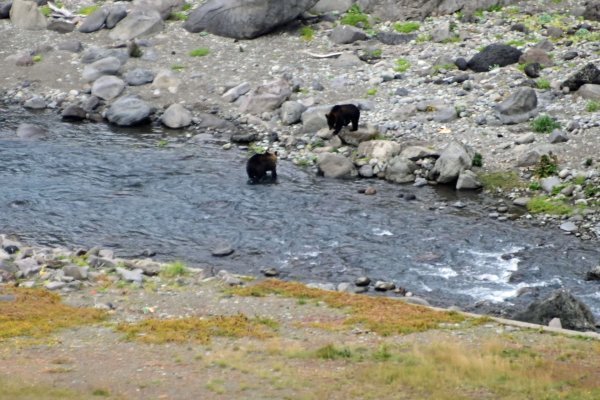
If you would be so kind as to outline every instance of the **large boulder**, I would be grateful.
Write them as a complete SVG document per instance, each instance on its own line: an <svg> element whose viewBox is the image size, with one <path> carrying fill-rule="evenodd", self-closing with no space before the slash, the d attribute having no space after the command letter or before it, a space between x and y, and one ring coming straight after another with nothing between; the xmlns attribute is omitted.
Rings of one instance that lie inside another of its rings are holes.
<svg viewBox="0 0 600 400"><path fill-rule="evenodd" d="M112 29L123 19L127 16L127 8L126 4L122 3L115 3L110 6L109 12L106 18L105 27L108 29Z"/></svg>
<svg viewBox="0 0 600 400"><path fill-rule="evenodd" d="M151 9L155 10L159 12L163 20L166 20L172 12L176 11L181 10L184 3L184 0L133 0L133 6L138 9Z"/></svg>
<svg viewBox="0 0 600 400"><path fill-rule="evenodd" d="M440 183L447 183L456 181L462 171L472 167L472 160L475 152L468 146L456 141L452 141L445 149L443 149L432 170L430 177Z"/></svg>
<svg viewBox="0 0 600 400"><path fill-rule="evenodd" d="M517 63L521 57L522 53L519 49L505 44L492 44L487 46L481 51L473 56L468 62L468 67L475 72L486 72L495 66L502 67Z"/></svg>
<svg viewBox="0 0 600 400"><path fill-rule="evenodd" d="M221 36L242 39L251 39L269 32L277 27L295 19L301 14L315 5L317 0L209 0L190 13L188 20L184 24L184 28L191 32L197 32L206 31Z"/></svg>
<svg viewBox="0 0 600 400"><path fill-rule="evenodd" d="M105 6L100 8L96 10L86 17L83 22L80 26L78 30L83 33L90 33L95 32L103 28L105 24L107 17L109 13L109 8Z"/></svg>
<svg viewBox="0 0 600 400"><path fill-rule="evenodd" d="M600 70L592 63L588 63L578 71L569 76L560 86L563 87L568 87L570 91L575 91L579 89L582 85L587 84L600 84Z"/></svg>
<svg viewBox="0 0 600 400"><path fill-rule="evenodd" d="M600 101L600 84L585 84L580 87L576 93L580 96L585 99L594 100Z"/></svg>
<svg viewBox="0 0 600 400"><path fill-rule="evenodd" d="M126 97L121 97L111 105L106 114L106 118L112 123L121 126L132 126L150 122L149 116L153 112L150 106L142 100L133 96L128 96Z"/></svg>
<svg viewBox="0 0 600 400"><path fill-rule="evenodd" d="M339 25L332 30L329 35L329 39L336 44L349 44L358 41L366 40L367 36L365 32L358 28L352 26L344 25Z"/></svg>
<svg viewBox="0 0 600 400"><path fill-rule="evenodd" d="M352 6L355 1L353 0L319 0L311 10L310 8L310 12L316 15L329 12L335 12L342 13L348 10Z"/></svg>
<svg viewBox="0 0 600 400"><path fill-rule="evenodd" d="M180 104L173 104L168 107L164 113L161 118L161 122L166 126L170 128L175 129L182 128L190 125L192 121L192 113Z"/></svg>
<svg viewBox="0 0 600 400"><path fill-rule="evenodd" d="M302 114L307 108L301 103L296 101L287 101L282 104L280 112L280 116L282 124L287 125L291 125L296 123L300 121Z"/></svg>
<svg viewBox="0 0 600 400"><path fill-rule="evenodd" d="M317 166L319 175L331 178L347 179L356 177L358 173L353 163L348 159L342 155L331 153L323 153L318 156Z"/></svg>
<svg viewBox="0 0 600 400"><path fill-rule="evenodd" d="M47 25L46 17L40 11L36 2L24 0L15 0L10 11L10 18L12 23L15 27L30 30L41 30L46 29Z"/></svg>
<svg viewBox="0 0 600 400"><path fill-rule="evenodd" d="M400 156L396 156L389 162L385 171L385 179L392 182L399 183L407 183L414 182L415 178L414 171L418 168L416 164L412 161L406 158Z"/></svg>
<svg viewBox="0 0 600 400"><path fill-rule="evenodd" d="M136 68L125 73L123 77L128 85L133 86L137 86L147 84L152 82L155 78L155 74L151 70L140 68Z"/></svg>
<svg viewBox="0 0 600 400"><path fill-rule="evenodd" d="M357 150L357 158L376 159L381 162L387 162L402 151L402 145L396 142L387 140L371 140L360 143Z"/></svg>
<svg viewBox="0 0 600 400"><path fill-rule="evenodd" d="M110 32L109 37L114 40L126 41L140 36L149 35L161 31L163 27L163 22L160 13L153 9L136 9L130 13Z"/></svg>
<svg viewBox="0 0 600 400"><path fill-rule="evenodd" d="M534 89L527 87L522 87L497 106L498 116L500 120L503 124L514 124L526 121L533 116L537 114L537 96Z"/></svg>
<svg viewBox="0 0 600 400"><path fill-rule="evenodd" d="M325 115L331 111L332 105L320 105L311 107L302 113L301 117L301 121L303 125L303 132L307 132L312 133L316 132L323 128L328 128L327 120Z"/></svg>
<svg viewBox="0 0 600 400"><path fill-rule="evenodd" d="M584 18L588 20L596 21L600 21L600 1L596 0L594 1L588 1L585 8L583 15Z"/></svg>
<svg viewBox="0 0 600 400"><path fill-rule="evenodd" d="M273 111L280 107L290 96L292 92L290 85L287 81L281 79L265 83L242 98L240 102L240 111L255 114L260 114L267 111Z"/></svg>
<svg viewBox="0 0 600 400"><path fill-rule="evenodd" d="M534 302L524 311L514 316L515 319L527 322L546 325L554 318L560 318L561 322L563 328L576 330L580 331L595 330L595 321L593 315L587 306L573 296L570 292L561 289L554 292L547 298Z"/></svg>

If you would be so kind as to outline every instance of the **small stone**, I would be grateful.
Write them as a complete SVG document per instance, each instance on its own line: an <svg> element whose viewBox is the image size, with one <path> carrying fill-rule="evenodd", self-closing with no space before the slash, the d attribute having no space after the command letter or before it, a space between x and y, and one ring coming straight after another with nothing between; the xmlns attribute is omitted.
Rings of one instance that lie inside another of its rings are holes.
<svg viewBox="0 0 600 400"><path fill-rule="evenodd" d="M356 278L354 284L359 287L363 287L367 286L371 283L371 279L370 278L366 276L364 276Z"/></svg>
<svg viewBox="0 0 600 400"><path fill-rule="evenodd" d="M223 257L228 256L234 253L234 250L232 246L228 243L224 243L217 245L211 252L212 255L216 257Z"/></svg>
<svg viewBox="0 0 600 400"><path fill-rule="evenodd" d="M576 224L570 221L569 221L560 225L560 229L566 232L574 232L578 230L578 228Z"/></svg>
<svg viewBox="0 0 600 400"><path fill-rule="evenodd" d="M365 195L373 195L377 193L377 190L373 187L370 186L366 188L364 192Z"/></svg>
<svg viewBox="0 0 600 400"><path fill-rule="evenodd" d="M374 289L377 291L383 291L394 290L396 287L394 283L392 282L381 281L377 281L374 285Z"/></svg>
<svg viewBox="0 0 600 400"><path fill-rule="evenodd" d="M260 272L267 277L275 277L280 275L280 273L278 269L274 267L265 267L261 269Z"/></svg>

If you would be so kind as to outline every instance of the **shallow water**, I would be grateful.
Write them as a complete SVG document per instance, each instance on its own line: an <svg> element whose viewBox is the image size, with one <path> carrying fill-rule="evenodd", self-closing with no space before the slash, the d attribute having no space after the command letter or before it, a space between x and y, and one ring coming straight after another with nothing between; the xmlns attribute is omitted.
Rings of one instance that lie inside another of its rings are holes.
<svg viewBox="0 0 600 400"><path fill-rule="evenodd" d="M513 297L520 288L537 287L534 292L542 295L557 287L568 287L600 316L600 284L583 280L584 273L600 261L600 251L596 245L579 241L556 230L522 227L513 222L500 222L487 218L478 196L389 184L379 181L338 181L316 177L311 169L302 169L282 160L278 166L278 184L248 185L245 170L246 153L236 149L224 152L214 140L193 140L180 133L173 137L157 128L117 129L100 124L68 124L51 115L0 110L0 217L0 232L14 234L29 242L48 245L109 247L121 256L135 256L150 248L161 259L181 259L192 265L258 275L261 266L279 267L285 278L316 282L344 282L365 274L374 279L392 280L436 305L457 305L469 309L504 307L527 300ZM49 138L41 140L21 140L14 135L19 122L31 122L49 129ZM236 252L222 259L211 256L211 249L221 241L230 241ZM366 196L356 191L370 183L379 190L376 196ZM457 195L468 206L464 211L442 205L455 200ZM416 193L418 200L409 202L398 196L402 193ZM159 145L166 138L168 146Z"/></svg>

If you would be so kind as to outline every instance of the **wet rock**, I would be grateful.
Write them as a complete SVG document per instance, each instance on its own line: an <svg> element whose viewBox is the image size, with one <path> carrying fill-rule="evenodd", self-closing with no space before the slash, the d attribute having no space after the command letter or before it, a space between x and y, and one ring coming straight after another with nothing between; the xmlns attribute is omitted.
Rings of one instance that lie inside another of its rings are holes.
<svg viewBox="0 0 600 400"><path fill-rule="evenodd" d="M582 85L587 84L600 84L600 71L593 63L589 63L570 76L559 86L564 87L568 87L570 91L575 91L579 89Z"/></svg>
<svg viewBox="0 0 600 400"><path fill-rule="evenodd" d="M149 122L149 117L152 111L149 105L139 98L130 96L120 98L111 105L106 114L106 117L111 123L122 126L131 126Z"/></svg>
<svg viewBox="0 0 600 400"><path fill-rule="evenodd" d="M35 2L24 0L14 0L10 12L10 18L13 25L18 28L29 30L41 30L46 29L47 23L46 17L41 12Z"/></svg>
<svg viewBox="0 0 600 400"><path fill-rule="evenodd" d="M253 132L237 132L232 135L230 140L235 143L250 143L256 140L257 138L257 134Z"/></svg>
<svg viewBox="0 0 600 400"><path fill-rule="evenodd" d="M69 21L57 19L52 19L47 25L47 29L53 31L57 32L62 34L71 32L75 29L75 25Z"/></svg>
<svg viewBox="0 0 600 400"><path fill-rule="evenodd" d="M586 278L584 278L588 281L600 281L600 265L598 265L586 273Z"/></svg>
<svg viewBox="0 0 600 400"><path fill-rule="evenodd" d="M69 39L71 40L66 40L58 43L57 46L57 50L67 51L75 53L81 52L83 50L83 46L81 42L79 40L73 39Z"/></svg>
<svg viewBox="0 0 600 400"><path fill-rule="evenodd" d="M216 257L223 257L228 256L234 253L234 249L230 243L220 243L211 250L211 254Z"/></svg>
<svg viewBox="0 0 600 400"><path fill-rule="evenodd" d="M90 96L83 102L81 106L84 111L90 113L88 112L92 112L100 103L100 101L98 98L94 96Z"/></svg>
<svg viewBox="0 0 600 400"><path fill-rule="evenodd" d="M413 162L401 156L396 156L390 160L386 169L385 170L385 179L388 181L398 183L407 183L414 182L415 178L414 172L417 168L417 165Z"/></svg>
<svg viewBox="0 0 600 400"><path fill-rule="evenodd" d="M163 29L163 22L160 14L156 10L150 9L135 9L124 18L124 19L120 21L116 27L111 30L109 37L114 40L128 41L134 38L159 32Z"/></svg>
<svg viewBox="0 0 600 400"><path fill-rule="evenodd" d="M150 83L155 79L155 74L150 70L141 68L137 68L132 70L125 73L123 77L124 77L126 83L131 86L138 86Z"/></svg>
<svg viewBox="0 0 600 400"><path fill-rule="evenodd" d="M190 32L197 32L206 31L221 36L242 39L251 39L269 32L277 27L295 19L301 14L315 5L318 0L293 0L289 1L269 0L257 0L249 4L244 0L208 0L190 13L188 20L184 23L183 27Z"/></svg>
<svg viewBox="0 0 600 400"><path fill-rule="evenodd" d="M192 121L192 113L180 104L173 104L169 106L162 116L161 121L164 125L170 128L175 129L182 128L190 125Z"/></svg>
<svg viewBox="0 0 600 400"><path fill-rule="evenodd" d="M110 6L108 14L106 18L105 25L106 29L112 29L123 19L127 16L127 8L126 4L120 3L115 3Z"/></svg>
<svg viewBox="0 0 600 400"><path fill-rule="evenodd" d="M521 51L514 47L502 44L492 44L487 46L480 52L471 58L468 63L468 67L475 72L487 72L495 66L503 67L509 65L517 63L522 53Z"/></svg>
<svg viewBox="0 0 600 400"><path fill-rule="evenodd" d="M546 325L554 318L560 318L562 324L564 328L582 331L595 330L595 321L593 315L587 306L576 298L568 291L562 289L556 291L546 298L533 303L524 311L514 316L515 319L536 324Z"/></svg>
<svg viewBox="0 0 600 400"><path fill-rule="evenodd" d="M405 44L417 38L417 34L401 34L393 32L381 31L376 34L375 39L379 40L382 43L388 45L394 45Z"/></svg>
<svg viewBox="0 0 600 400"><path fill-rule="evenodd" d="M551 133L548 139L549 143L555 144L556 143L563 143L568 141L569 139L565 132L559 129L554 129Z"/></svg>
<svg viewBox="0 0 600 400"><path fill-rule="evenodd" d="M333 29L329 35L329 39L333 42L337 44L348 44L367 39L367 35L360 29L352 26L346 25L339 25Z"/></svg>
<svg viewBox="0 0 600 400"><path fill-rule="evenodd" d="M48 132L44 129L36 125L25 123L21 123L18 127L16 133L17 137L24 139L42 139L48 137Z"/></svg>
<svg viewBox="0 0 600 400"><path fill-rule="evenodd" d="M364 190L364 194L367 195L374 195L378 192L377 191L374 187L370 186Z"/></svg>
<svg viewBox="0 0 600 400"><path fill-rule="evenodd" d="M369 277L363 276L356 278L356 279L354 283L356 286L361 287L367 286L371 283L371 279Z"/></svg>
<svg viewBox="0 0 600 400"><path fill-rule="evenodd" d="M282 124L287 125L291 125L296 123L300 121L303 113L307 109L304 105L298 102L294 101L287 101L282 104L280 112L280 116Z"/></svg>
<svg viewBox="0 0 600 400"><path fill-rule="evenodd" d="M471 168L472 164L472 159L474 155L474 151L469 147L457 141L452 141L441 153L434 166L431 172L430 176L439 183L447 183L456 181L461 171Z"/></svg>
<svg viewBox="0 0 600 400"><path fill-rule="evenodd" d="M600 84L584 84L576 92L578 96L580 96L585 99L592 100L600 101Z"/></svg>
<svg viewBox="0 0 600 400"><path fill-rule="evenodd" d="M348 179L356 177L358 174L354 165L349 159L341 155L330 153L319 154L317 162L318 174L328 178Z"/></svg>
<svg viewBox="0 0 600 400"><path fill-rule="evenodd" d="M397 287L396 286L393 282L380 281L376 281L374 285L374 289L377 291L386 291L393 290Z"/></svg>
<svg viewBox="0 0 600 400"><path fill-rule="evenodd" d="M105 24L108 13L108 7L101 7L96 10L86 17L83 22L80 26L78 30L83 33L90 33L95 32L103 28Z"/></svg>
<svg viewBox="0 0 600 400"><path fill-rule="evenodd" d="M110 100L117 97L121 94L125 87L125 83L119 78L115 76L105 75L107 76L102 76L95 81L92 86L92 95L104 100Z"/></svg>
<svg viewBox="0 0 600 400"><path fill-rule="evenodd" d="M40 96L33 96L33 97L29 99L25 102L23 106L26 108L31 109L37 109L35 110L43 109L47 107L47 104L44 98Z"/></svg>
<svg viewBox="0 0 600 400"><path fill-rule="evenodd" d="M8 245L4 247L3 248L3 249L7 254L12 255L16 254L19 250L19 247L15 245Z"/></svg>
<svg viewBox="0 0 600 400"><path fill-rule="evenodd" d="M81 106L77 105L69 105L63 110L62 115L61 114L63 120L68 121L80 121L86 118L86 112Z"/></svg>
<svg viewBox="0 0 600 400"><path fill-rule="evenodd" d="M372 165L366 164L360 167L358 172L359 176L366 178L370 178L374 176L374 173Z"/></svg>
<svg viewBox="0 0 600 400"><path fill-rule="evenodd" d="M526 121L533 116L537 114L537 106L538 102L536 93L534 89L525 87L519 89L500 104L497 106L498 116L502 124L514 124Z"/></svg>
<svg viewBox="0 0 600 400"><path fill-rule="evenodd" d="M263 269L262 267L260 271L264 276L269 277L276 277L280 275L280 273L278 269L273 267L264 267Z"/></svg>
<svg viewBox="0 0 600 400"><path fill-rule="evenodd" d="M456 187L457 190L472 190L481 188L484 185L480 182L476 173L470 170L461 171L457 180Z"/></svg>
<svg viewBox="0 0 600 400"><path fill-rule="evenodd" d="M84 81L88 82L92 82L104 75L114 75L118 74L122 64L120 60L115 57L111 56L104 58L100 59L90 64L85 66L82 73L82 77Z"/></svg>

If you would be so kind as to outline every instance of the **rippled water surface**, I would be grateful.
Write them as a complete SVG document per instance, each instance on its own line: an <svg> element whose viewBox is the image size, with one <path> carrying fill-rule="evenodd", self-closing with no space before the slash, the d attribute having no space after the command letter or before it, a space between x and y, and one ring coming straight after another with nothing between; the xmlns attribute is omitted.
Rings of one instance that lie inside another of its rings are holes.
<svg viewBox="0 0 600 400"><path fill-rule="evenodd" d="M477 198L464 197L468 212L438 205L456 195L368 180L379 190L376 196L357 194L357 189L366 186L366 181L334 181L316 177L311 169L303 170L285 161L279 162L279 183L267 185L247 185L245 171L246 153L235 149L224 151L212 140L187 139L182 133L167 138L166 133L156 129L114 129L101 124L67 124L48 114L17 114L5 109L0 116L0 232L15 234L28 241L39 244L111 247L120 256L134 256L150 248L162 259L181 259L192 265L223 268L242 273L257 274L262 265L279 267L286 278L320 282L344 282L365 274L375 279L392 280L437 305L458 305L474 310L480 302L520 302L513 297L520 288L532 287L542 293L561 286L568 287L600 316L600 288L597 283L582 281L585 272L600 261L600 249L554 230L519 227L516 223L491 221L479 208ZM20 140L14 133L20 122L32 122L50 130L47 140ZM210 250L221 241L231 242L236 252L227 258L214 258ZM397 196L401 193L416 193L418 200L409 202Z"/></svg>

